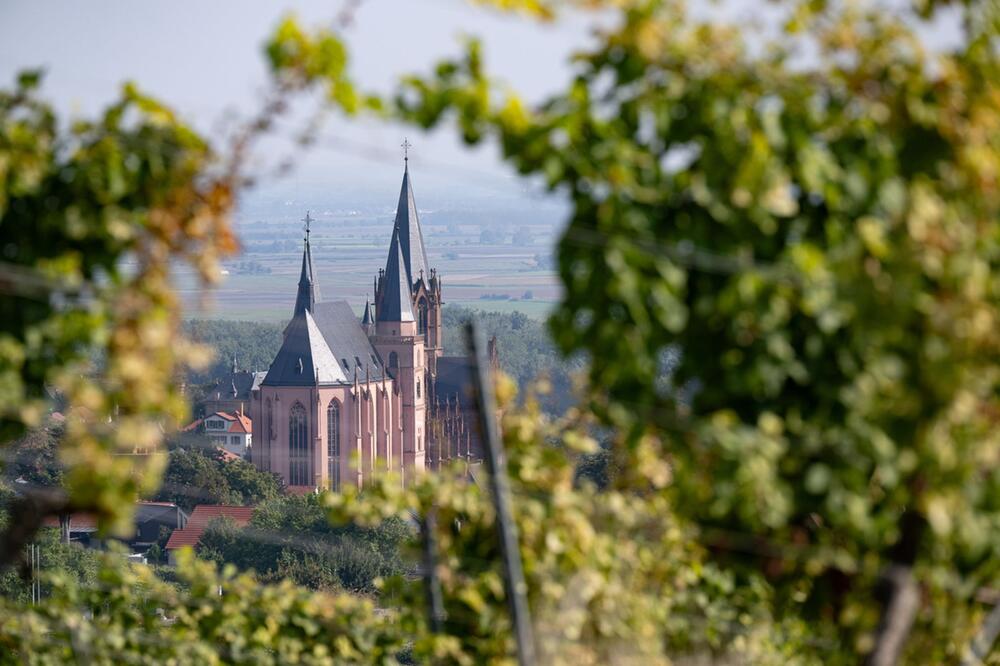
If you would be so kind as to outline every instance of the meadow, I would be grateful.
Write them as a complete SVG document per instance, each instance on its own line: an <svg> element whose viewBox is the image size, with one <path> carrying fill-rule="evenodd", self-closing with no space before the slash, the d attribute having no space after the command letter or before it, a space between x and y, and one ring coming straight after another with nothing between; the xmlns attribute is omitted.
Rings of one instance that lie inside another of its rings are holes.
<svg viewBox="0 0 1000 666"><path fill-rule="evenodd" d="M534 319L544 319L562 293L551 259L555 233L553 224L534 220L524 224L466 224L444 221L453 216L441 214L442 222L436 222L436 214L421 212L421 220L429 263L442 277L445 303L491 312L521 312ZM209 293L201 290L190 271L178 270L176 283L188 318L234 319L279 322L289 317L301 268L302 246L301 222L291 219L240 224L241 254L224 263L219 282ZM385 262L393 223L391 214L320 214L312 227L311 238L314 266L323 299L347 299L359 314L366 298L372 298L374 277Z"/></svg>

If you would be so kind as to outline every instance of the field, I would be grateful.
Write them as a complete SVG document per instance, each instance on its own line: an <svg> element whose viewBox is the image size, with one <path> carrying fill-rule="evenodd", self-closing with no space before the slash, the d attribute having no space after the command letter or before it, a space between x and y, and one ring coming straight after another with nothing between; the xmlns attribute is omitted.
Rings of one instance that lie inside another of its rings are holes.
<svg viewBox="0 0 1000 666"><path fill-rule="evenodd" d="M488 221L472 224L452 221L456 214L420 212L429 264L442 276L444 302L487 311L520 311L533 318L542 320L559 298L560 287L551 263L555 225L541 221L502 225ZM278 322L290 317L301 267L302 235L300 222L289 220L276 222L254 222L239 226L243 254L225 263L218 287L207 293L198 289L191 271L179 271L177 285L183 299L186 317L235 319ZM359 312L373 291L373 279L385 263L392 227L392 212L376 214L318 214L311 236L315 271L323 300L346 299Z"/></svg>

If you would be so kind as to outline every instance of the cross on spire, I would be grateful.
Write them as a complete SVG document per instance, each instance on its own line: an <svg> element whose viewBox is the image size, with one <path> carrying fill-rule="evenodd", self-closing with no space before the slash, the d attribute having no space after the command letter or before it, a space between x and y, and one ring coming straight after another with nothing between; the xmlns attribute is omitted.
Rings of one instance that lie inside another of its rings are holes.
<svg viewBox="0 0 1000 666"><path fill-rule="evenodd" d="M401 145L404 151L404 162L408 162L408 148L414 145L410 143L407 138L404 138L404 142Z"/></svg>
<svg viewBox="0 0 1000 666"><path fill-rule="evenodd" d="M310 215L310 211L307 211L307 215L303 220L304 223L305 239L308 243L309 238L311 221L313 221Z"/></svg>

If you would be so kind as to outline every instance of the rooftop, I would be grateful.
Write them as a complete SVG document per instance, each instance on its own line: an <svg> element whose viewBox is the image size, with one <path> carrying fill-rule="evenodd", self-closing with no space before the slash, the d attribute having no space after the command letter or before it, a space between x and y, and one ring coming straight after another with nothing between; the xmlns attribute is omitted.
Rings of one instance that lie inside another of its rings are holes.
<svg viewBox="0 0 1000 666"><path fill-rule="evenodd" d="M247 525L252 517L254 507L223 505L197 505L191 513L185 528L176 530L171 535L166 545L167 550L180 548L184 546L196 546L208 525L212 520L222 517L227 517L231 519L240 527Z"/></svg>

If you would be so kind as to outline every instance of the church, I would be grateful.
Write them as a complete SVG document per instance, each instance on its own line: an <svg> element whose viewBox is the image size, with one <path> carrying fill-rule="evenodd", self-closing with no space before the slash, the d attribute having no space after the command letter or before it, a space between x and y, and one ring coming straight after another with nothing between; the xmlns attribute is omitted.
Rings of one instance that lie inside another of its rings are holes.
<svg viewBox="0 0 1000 666"><path fill-rule="evenodd" d="M377 473L396 472L405 482L416 474L458 458L472 464L479 456L468 390L469 367L466 357L445 357L442 341L442 281L436 270L429 265L410 179L408 159L404 159L404 172L387 259L375 278L375 302L366 302L360 318L345 300L323 300L314 270L307 215L300 276L291 320L283 332L283 342L265 375L250 392L253 446L249 458L257 468L278 474L293 493L322 488L338 490L346 485L362 486ZM491 359L496 360L495 339L490 344Z"/></svg>

